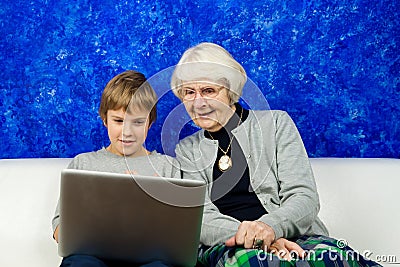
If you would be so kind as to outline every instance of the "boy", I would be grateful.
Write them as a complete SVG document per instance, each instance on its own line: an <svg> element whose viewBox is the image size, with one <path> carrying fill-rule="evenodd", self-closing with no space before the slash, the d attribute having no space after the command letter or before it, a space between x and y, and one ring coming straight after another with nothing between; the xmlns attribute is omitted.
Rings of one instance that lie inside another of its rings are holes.
<svg viewBox="0 0 400 267"><path fill-rule="evenodd" d="M146 81L145 76L141 73L134 71L126 71L112 78L106 86L102 94L99 112L101 118L108 131L108 136L110 141L110 145L97 151L79 154L73 159L67 168L120 173L129 173L153 176L175 177L180 179L180 174L179 163L174 159L168 156L159 154L155 151L151 152L147 151L143 145L145 141L149 129L151 125L156 119L156 109L157 97L153 89ZM73 255L63 259L61 266L123 266L128 263L124 263L113 261L107 261L90 256L82 255ZM59 209L59 205L57 205L54 217L52 221L54 239L58 242L58 235L60 226ZM160 262L149 263L153 266L166 266Z"/></svg>

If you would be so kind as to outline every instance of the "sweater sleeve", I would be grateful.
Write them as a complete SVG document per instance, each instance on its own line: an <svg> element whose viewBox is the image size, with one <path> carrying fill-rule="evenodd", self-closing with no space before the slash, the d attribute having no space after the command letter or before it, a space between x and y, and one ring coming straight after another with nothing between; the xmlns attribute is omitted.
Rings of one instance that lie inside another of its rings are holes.
<svg viewBox="0 0 400 267"><path fill-rule="evenodd" d="M289 238L305 234L317 217L320 206L316 185L308 157L300 135L294 123L290 117L286 112L280 112L275 120L276 124L275 140L276 144L276 165L277 170L276 179L280 188L279 193L280 204L278 208L261 217L259 220L264 222L273 228L277 239L281 237Z"/></svg>
<svg viewBox="0 0 400 267"><path fill-rule="evenodd" d="M167 166L165 171L164 172L163 176L174 178L182 178L180 165L179 161L174 158L164 155Z"/></svg>

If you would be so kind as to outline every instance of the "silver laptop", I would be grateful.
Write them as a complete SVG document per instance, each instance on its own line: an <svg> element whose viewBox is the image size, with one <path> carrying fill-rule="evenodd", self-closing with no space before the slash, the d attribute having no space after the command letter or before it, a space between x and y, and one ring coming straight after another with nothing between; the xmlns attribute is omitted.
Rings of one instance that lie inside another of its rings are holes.
<svg viewBox="0 0 400 267"><path fill-rule="evenodd" d="M143 263L160 260L173 265L186 266L194 266L196 261L202 218L205 193L205 183L191 180L99 172L69 169L64 169L61 174L60 203L60 226L58 251L60 256L65 257L72 254L84 254L96 256L103 259L113 259Z"/></svg>

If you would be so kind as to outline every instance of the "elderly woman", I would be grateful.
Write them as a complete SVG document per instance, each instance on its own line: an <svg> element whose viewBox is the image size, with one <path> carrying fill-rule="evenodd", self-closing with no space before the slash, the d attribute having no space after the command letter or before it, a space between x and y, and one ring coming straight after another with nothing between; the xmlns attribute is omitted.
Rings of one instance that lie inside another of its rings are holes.
<svg viewBox="0 0 400 267"><path fill-rule="evenodd" d="M319 210L319 199L310 163L300 135L294 123L286 112L275 110L254 111L243 108L238 102L247 79L246 73L242 66L222 47L211 43L202 43L189 49L183 54L172 75L171 85L175 94L183 103L194 123L203 129L180 141L175 151L182 168L184 178L206 180L208 187L200 240L202 246L199 253L199 262L208 266L236 265L267 266L273 261L289 263L288 259L300 264L318 262L328 265L337 264L341 266L347 262L353 267L355 262L365 266L378 265L364 259L349 248L328 237L328 231L317 215ZM336 257L320 256L322 251L328 251ZM353 258L349 259L343 256L348 251L352 251ZM308 253L303 257L293 257L304 251L298 245ZM273 252L276 256L266 253Z"/></svg>

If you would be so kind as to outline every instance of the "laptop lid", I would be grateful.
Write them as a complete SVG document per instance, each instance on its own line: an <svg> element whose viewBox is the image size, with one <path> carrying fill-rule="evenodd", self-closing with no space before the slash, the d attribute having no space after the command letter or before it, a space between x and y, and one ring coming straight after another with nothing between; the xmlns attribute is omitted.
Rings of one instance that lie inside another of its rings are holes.
<svg viewBox="0 0 400 267"><path fill-rule="evenodd" d="M60 212L59 255L63 257L73 254L88 254L104 259L115 259L143 263L159 260L173 265L194 266L196 262L202 218L205 193L205 182L181 179L110 173L70 169L66 169L61 172L60 197Z"/></svg>

